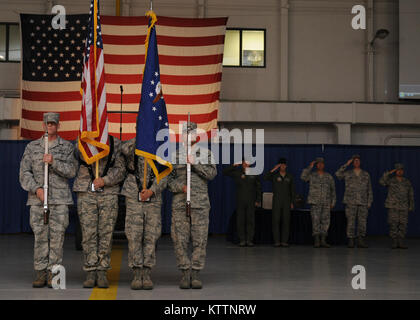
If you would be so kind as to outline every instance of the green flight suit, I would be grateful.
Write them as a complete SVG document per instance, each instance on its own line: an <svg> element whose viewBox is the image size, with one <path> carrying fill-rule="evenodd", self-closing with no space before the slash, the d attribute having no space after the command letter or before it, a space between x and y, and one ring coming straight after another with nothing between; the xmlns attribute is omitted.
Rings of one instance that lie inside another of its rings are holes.
<svg viewBox="0 0 420 320"><path fill-rule="evenodd" d="M273 239L275 244L284 243L288 243L289 240L291 215L290 210L295 197L295 191L294 178L290 173L286 173L284 177L281 175L279 169L274 172L267 172L264 176L265 180L272 182L273 197L272 204L272 227ZM280 225L281 227L281 234L280 231Z"/></svg>
<svg viewBox="0 0 420 320"><path fill-rule="evenodd" d="M260 177L257 175L246 175L241 165L239 168L232 165L227 167L223 171L224 175L229 176L233 178L237 189L237 207L236 211L237 217L237 231L240 242L253 242L255 227L255 202L261 203L261 186Z"/></svg>

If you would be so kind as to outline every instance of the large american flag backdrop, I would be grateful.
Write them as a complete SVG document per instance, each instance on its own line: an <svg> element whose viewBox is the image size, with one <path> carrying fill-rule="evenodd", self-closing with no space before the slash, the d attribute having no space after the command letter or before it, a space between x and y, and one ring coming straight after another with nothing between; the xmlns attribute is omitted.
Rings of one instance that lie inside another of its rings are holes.
<svg viewBox="0 0 420 320"><path fill-rule="evenodd" d="M80 91L84 44L86 37L89 15L67 15L66 29L56 30L50 26L53 15L33 15L22 14L21 19L23 58L21 92L22 104L21 133L22 138L37 139L42 135L42 114L50 111L59 112L61 121L60 135L66 139L73 140L77 138L80 122L81 98ZM191 113L191 120L207 132L217 127L219 100L221 82L224 41L227 18L190 19L186 18L158 17L156 27L161 73L162 88L167 106L170 129L179 134L179 123L187 120L187 113ZM123 115L123 140L132 139L136 134L135 125L141 92L142 74L144 66L145 42L148 21L146 17L132 17L100 16L104 50L106 94L110 134L119 137L120 117L120 108L120 86L123 85L123 112L134 112Z"/></svg>

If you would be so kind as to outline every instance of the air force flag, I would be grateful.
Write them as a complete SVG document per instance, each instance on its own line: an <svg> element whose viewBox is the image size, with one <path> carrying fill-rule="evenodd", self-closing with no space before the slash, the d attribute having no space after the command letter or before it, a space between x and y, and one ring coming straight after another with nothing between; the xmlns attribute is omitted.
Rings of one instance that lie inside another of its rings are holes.
<svg viewBox="0 0 420 320"><path fill-rule="evenodd" d="M162 144L167 141L157 141L157 135L159 131L166 130L165 139L169 139L169 126L165 101L164 100L160 78L160 73L158 52L156 36L155 24L157 20L156 15L152 12L146 13L150 18L149 27L146 42L145 65L143 76L142 88L140 104L137 118L136 145L136 154L144 157L147 162L152 168L158 182L172 171L172 164L157 155L157 151Z"/></svg>

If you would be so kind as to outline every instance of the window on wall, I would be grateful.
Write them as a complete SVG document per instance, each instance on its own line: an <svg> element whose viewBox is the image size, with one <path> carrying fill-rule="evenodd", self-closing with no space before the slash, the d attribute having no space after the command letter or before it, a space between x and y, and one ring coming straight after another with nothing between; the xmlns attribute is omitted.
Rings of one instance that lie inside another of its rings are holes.
<svg viewBox="0 0 420 320"><path fill-rule="evenodd" d="M0 23L0 62L19 62L21 58L20 31L18 24L10 23Z"/></svg>
<svg viewBox="0 0 420 320"><path fill-rule="evenodd" d="M227 29L225 39L224 49L223 66L228 67L250 67L263 68L266 66L265 61L265 38L266 29Z"/></svg>

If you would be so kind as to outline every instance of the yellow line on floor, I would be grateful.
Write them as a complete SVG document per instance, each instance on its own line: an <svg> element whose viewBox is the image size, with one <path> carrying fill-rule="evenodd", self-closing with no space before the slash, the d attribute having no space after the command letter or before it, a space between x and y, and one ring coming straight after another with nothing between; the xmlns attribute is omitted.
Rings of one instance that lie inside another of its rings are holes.
<svg viewBox="0 0 420 320"><path fill-rule="evenodd" d="M118 285L123 252L123 247L116 245L112 247L111 260L111 268L108 272L109 288L107 289L103 289L95 287L92 291L89 300L115 300L117 296Z"/></svg>

